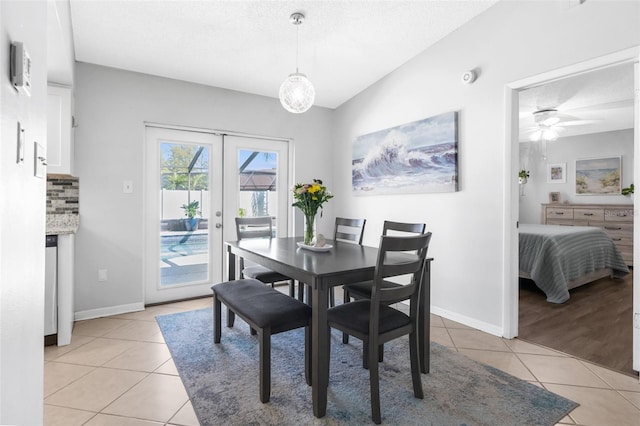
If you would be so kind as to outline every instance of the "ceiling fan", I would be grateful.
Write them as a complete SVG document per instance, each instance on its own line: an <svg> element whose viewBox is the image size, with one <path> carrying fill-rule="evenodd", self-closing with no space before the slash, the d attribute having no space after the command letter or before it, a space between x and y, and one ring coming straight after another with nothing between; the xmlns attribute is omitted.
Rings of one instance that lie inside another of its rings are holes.
<svg viewBox="0 0 640 426"><path fill-rule="evenodd" d="M529 133L529 139L532 141L555 141L564 130L566 126L573 126L591 124L599 120L588 120L580 119L574 116L561 113L555 108L545 108L534 111L532 115L534 125L530 127L523 129L524 133Z"/></svg>

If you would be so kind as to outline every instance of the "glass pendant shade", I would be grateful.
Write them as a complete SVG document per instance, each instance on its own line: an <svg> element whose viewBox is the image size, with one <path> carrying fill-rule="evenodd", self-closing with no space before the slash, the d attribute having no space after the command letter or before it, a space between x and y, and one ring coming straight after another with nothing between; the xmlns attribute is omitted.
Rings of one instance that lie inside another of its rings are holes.
<svg viewBox="0 0 640 426"><path fill-rule="evenodd" d="M530 135L530 139L533 141L541 141L539 140L548 141L553 141L557 140L558 136L558 132L552 128L542 126Z"/></svg>
<svg viewBox="0 0 640 426"><path fill-rule="evenodd" d="M279 98L283 107L288 111L292 113L304 113L312 106L315 98L315 90L312 84L304 74L296 72L297 73L290 74L280 87L279 94Z"/></svg>

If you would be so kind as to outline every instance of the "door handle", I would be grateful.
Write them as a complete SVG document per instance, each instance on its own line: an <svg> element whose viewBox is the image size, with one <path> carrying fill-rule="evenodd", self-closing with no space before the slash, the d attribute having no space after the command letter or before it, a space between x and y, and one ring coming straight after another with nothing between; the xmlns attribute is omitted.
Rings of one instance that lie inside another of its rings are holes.
<svg viewBox="0 0 640 426"><path fill-rule="evenodd" d="M222 228L222 224L221 223L217 223L216 222L215 227L218 229Z"/></svg>

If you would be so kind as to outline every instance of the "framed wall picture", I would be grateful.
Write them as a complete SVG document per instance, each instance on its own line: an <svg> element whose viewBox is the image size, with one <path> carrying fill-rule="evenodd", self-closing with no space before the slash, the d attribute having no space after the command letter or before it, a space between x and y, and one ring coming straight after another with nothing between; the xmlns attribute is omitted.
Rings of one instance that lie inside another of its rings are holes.
<svg viewBox="0 0 640 426"><path fill-rule="evenodd" d="M576 195L612 195L621 194L621 156L607 157L576 160Z"/></svg>
<svg viewBox="0 0 640 426"><path fill-rule="evenodd" d="M354 194L373 196L384 194L395 194L455 192L458 188L458 113L454 111L358 136L352 145L352 189Z"/></svg>
<svg viewBox="0 0 640 426"><path fill-rule="evenodd" d="M549 195L549 203L553 204L557 204L560 203L560 192L550 192Z"/></svg>
<svg viewBox="0 0 640 426"><path fill-rule="evenodd" d="M547 183L566 183L566 163L555 163L553 164L548 164L547 169Z"/></svg>

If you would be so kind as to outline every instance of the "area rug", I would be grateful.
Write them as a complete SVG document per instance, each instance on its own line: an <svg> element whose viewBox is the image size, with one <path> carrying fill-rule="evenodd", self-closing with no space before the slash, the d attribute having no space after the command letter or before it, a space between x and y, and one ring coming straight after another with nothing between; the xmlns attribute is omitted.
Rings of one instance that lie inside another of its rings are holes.
<svg viewBox="0 0 640 426"><path fill-rule="evenodd" d="M368 370L362 369L361 344L357 339L351 339L348 345L341 344L341 335L334 330L331 339L330 375L326 416L320 419L315 418L312 411L311 390L304 379L304 330L300 329L272 336L272 378L270 403L262 404L259 400L259 365L257 337L250 335L248 325L238 318L233 329L223 324L221 344L213 344L212 313L210 308L156 317L201 425L356 425L371 424ZM422 375L424 400L413 398L408 353L408 338L400 338L385 345L385 360L380 366L381 409L383 423L394 425L554 425L579 404L486 365L474 361L435 343L431 344L431 373Z"/></svg>

